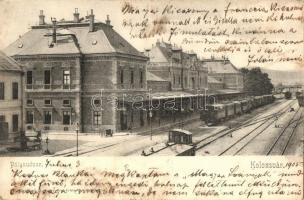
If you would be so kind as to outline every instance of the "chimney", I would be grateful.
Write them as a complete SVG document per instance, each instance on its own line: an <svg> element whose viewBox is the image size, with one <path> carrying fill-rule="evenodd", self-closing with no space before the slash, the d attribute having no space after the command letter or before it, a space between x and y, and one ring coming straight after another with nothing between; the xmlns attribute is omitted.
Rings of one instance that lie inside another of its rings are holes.
<svg viewBox="0 0 304 200"><path fill-rule="evenodd" d="M75 12L73 13L74 17L74 21L75 23L79 23L79 17L78 8L75 8Z"/></svg>
<svg viewBox="0 0 304 200"><path fill-rule="evenodd" d="M56 18L51 18L52 24L53 22L53 27L52 40L52 44L55 44L57 42L56 35L56 22L57 24Z"/></svg>
<svg viewBox="0 0 304 200"><path fill-rule="evenodd" d="M40 10L39 21L39 25L44 25L45 23L45 17L43 13L43 10Z"/></svg>
<svg viewBox="0 0 304 200"><path fill-rule="evenodd" d="M106 24L109 25L110 25L110 21L111 22L109 18L109 15L107 15L107 17Z"/></svg>
<svg viewBox="0 0 304 200"><path fill-rule="evenodd" d="M89 28L89 32L93 32L94 30L94 18L93 9L91 9L91 13L89 17L90 21Z"/></svg>

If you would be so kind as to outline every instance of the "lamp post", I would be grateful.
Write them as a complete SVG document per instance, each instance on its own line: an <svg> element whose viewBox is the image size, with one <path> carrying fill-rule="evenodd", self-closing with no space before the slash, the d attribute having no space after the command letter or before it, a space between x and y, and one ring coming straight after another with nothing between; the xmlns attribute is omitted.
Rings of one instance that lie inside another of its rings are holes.
<svg viewBox="0 0 304 200"><path fill-rule="evenodd" d="M78 137L79 129L79 125L80 124L76 123L76 156L78 156Z"/></svg>
<svg viewBox="0 0 304 200"><path fill-rule="evenodd" d="M150 109L149 112L150 126L150 138L152 141L152 115L153 117L152 109Z"/></svg>
<svg viewBox="0 0 304 200"><path fill-rule="evenodd" d="M181 107L181 129L183 129L183 122L184 124L183 120L184 116L183 117L184 113L184 109L185 108Z"/></svg>

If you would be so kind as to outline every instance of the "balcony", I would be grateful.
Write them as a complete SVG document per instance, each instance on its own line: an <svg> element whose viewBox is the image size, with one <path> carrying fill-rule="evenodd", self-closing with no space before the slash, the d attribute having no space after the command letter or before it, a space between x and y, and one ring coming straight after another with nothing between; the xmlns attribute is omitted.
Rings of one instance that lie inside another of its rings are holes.
<svg viewBox="0 0 304 200"><path fill-rule="evenodd" d="M26 87L26 91L31 91L38 90L47 91L60 90L67 91L76 89L76 86L78 85L74 84L67 85L61 84L27 84Z"/></svg>

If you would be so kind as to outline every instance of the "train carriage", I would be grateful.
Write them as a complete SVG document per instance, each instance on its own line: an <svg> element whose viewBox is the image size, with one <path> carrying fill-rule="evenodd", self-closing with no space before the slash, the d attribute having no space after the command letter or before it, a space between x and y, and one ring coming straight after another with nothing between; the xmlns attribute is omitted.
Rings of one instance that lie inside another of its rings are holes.
<svg viewBox="0 0 304 200"><path fill-rule="evenodd" d="M242 114L242 110L241 103L240 101L234 101L234 113L237 115L241 115Z"/></svg>
<svg viewBox="0 0 304 200"><path fill-rule="evenodd" d="M192 141L192 133L189 131L181 129L173 129L169 131L168 137L168 141L165 143L160 143L150 147L143 150L141 154L143 156L195 156L195 146Z"/></svg>
<svg viewBox="0 0 304 200"><path fill-rule="evenodd" d="M218 123L219 122L224 120L226 116L226 112L224 104L214 104L210 105L206 105L206 108L204 116L204 121L205 121L207 125L213 125Z"/></svg>
<svg viewBox="0 0 304 200"><path fill-rule="evenodd" d="M234 103L228 103L226 104L225 105L225 116L226 114L225 118L232 118L235 114L235 107L234 109L235 105Z"/></svg>
<svg viewBox="0 0 304 200"><path fill-rule="evenodd" d="M264 97L260 96L256 96L253 98L253 102L252 103L254 108L257 108L261 106L262 104L262 98Z"/></svg>
<svg viewBox="0 0 304 200"><path fill-rule="evenodd" d="M247 113L251 111L252 105L251 100L249 99L245 99L247 100L242 100L241 103L241 107L242 113Z"/></svg>

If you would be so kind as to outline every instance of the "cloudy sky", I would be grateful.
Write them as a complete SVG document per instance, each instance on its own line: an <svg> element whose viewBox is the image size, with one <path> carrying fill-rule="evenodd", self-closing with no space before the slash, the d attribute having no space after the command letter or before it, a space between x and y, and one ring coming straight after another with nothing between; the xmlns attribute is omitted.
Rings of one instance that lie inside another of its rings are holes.
<svg viewBox="0 0 304 200"><path fill-rule="evenodd" d="M119 33L140 51L150 48L157 39L163 39L166 41L169 35L165 35L144 40L140 39L130 39L129 30L122 26L122 20L124 16L121 12L121 8L124 2L122 1L82 0L0 0L0 21L1 25L0 30L0 49L4 48L17 39L21 35L30 30L30 26L38 23L39 10L44 10L46 17L46 22L50 22L50 17L56 17L58 21L63 18L67 20L73 19L73 13L75 8L78 8L80 13L80 17L84 17L89 9L94 9L95 19L99 21L105 21L106 15L110 15L111 24L113 25L115 30ZM212 8L217 7L221 10L229 1L213 0L198 1L194 0L191 5L195 7L207 8ZM271 69L277 69L284 70L297 69L302 65L298 63L289 62L287 63L279 63L257 64L259 66ZM237 54L228 54L231 61L238 67L246 66L247 58L239 53ZM201 58L210 58L210 56L201 51L201 46L195 45L197 46L184 45L183 48L186 51L194 50ZM152 7L158 2L154 0L148 1L137 1L137 5ZM232 3L246 6L249 1L235 1ZM181 45L181 38L173 38L171 42ZM177 5L182 5L189 6L189 1L184 1L180 0ZM168 4L173 1L167 1ZM173 2L174 5L177 2Z"/></svg>

